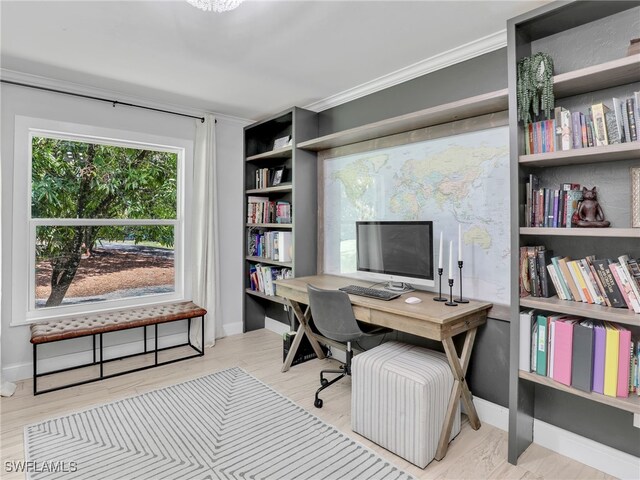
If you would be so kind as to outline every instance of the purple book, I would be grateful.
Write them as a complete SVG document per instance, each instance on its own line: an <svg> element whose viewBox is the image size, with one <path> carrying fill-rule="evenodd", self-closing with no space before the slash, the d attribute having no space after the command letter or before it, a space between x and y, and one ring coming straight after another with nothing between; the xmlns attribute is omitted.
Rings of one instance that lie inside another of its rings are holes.
<svg viewBox="0 0 640 480"><path fill-rule="evenodd" d="M572 112L572 145L574 149L583 148L582 141L582 134L580 126L581 125L580 120L580 112Z"/></svg>
<svg viewBox="0 0 640 480"><path fill-rule="evenodd" d="M603 394L604 386L604 373L605 359L606 337L606 330L603 324L599 323L594 323L594 347L593 370L593 383L592 390L597 393Z"/></svg>

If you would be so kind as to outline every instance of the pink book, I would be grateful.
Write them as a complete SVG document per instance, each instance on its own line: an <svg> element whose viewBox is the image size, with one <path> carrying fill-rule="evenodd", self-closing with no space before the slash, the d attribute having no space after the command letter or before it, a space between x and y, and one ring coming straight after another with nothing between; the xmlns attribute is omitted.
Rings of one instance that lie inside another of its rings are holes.
<svg viewBox="0 0 640 480"><path fill-rule="evenodd" d="M568 386L571 384L572 351L573 343L573 330L576 319L558 319L555 323L555 332L553 348L554 349L553 356L553 379Z"/></svg>
<svg viewBox="0 0 640 480"><path fill-rule="evenodd" d="M631 331L619 326L620 335L619 340L619 346L618 376L617 389L617 397L628 397L629 391L630 362L631 358Z"/></svg>
<svg viewBox="0 0 640 480"><path fill-rule="evenodd" d="M622 294L627 305L630 310L633 310L629 297L625 289L624 283L621 280L619 276L617 267L618 263L609 263L609 268L618 286L621 293Z"/></svg>

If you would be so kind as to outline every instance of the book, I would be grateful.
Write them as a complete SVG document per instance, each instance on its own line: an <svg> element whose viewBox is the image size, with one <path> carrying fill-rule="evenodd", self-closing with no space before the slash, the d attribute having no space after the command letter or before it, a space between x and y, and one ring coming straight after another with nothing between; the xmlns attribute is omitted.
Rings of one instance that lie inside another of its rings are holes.
<svg viewBox="0 0 640 480"><path fill-rule="evenodd" d="M531 339L531 343L529 351L530 351L530 360L531 364L530 368L532 372L537 372L537 352L538 330L538 326L535 314L532 316Z"/></svg>
<svg viewBox="0 0 640 480"><path fill-rule="evenodd" d="M546 266L547 271L548 275L552 282L558 297L562 300L568 300L561 285L556 268L556 267L553 263Z"/></svg>
<svg viewBox="0 0 640 480"><path fill-rule="evenodd" d="M617 97L612 98L613 109L613 113L615 118L616 126L621 143L628 141L628 133L623 120L623 116L626 112L623 115L623 102Z"/></svg>
<svg viewBox="0 0 640 480"><path fill-rule="evenodd" d="M567 262L571 261L569 257L566 257L558 259L558 263L564 279L570 290L574 301L583 301L579 286L575 282L567 264Z"/></svg>
<svg viewBox="0 0 640 480"><path fill-rule="evenodd" d="M593 368L593 380L592 391L602 394L604 390L605 353L606 349L606 330L604 326L601 322L594 322L594 345Z"/></svg>
<svg viewBox="0 0 640 480"><path fill-rule="evenodd" d="M572 140L572 149L578 149L583 147L582 142L582 133L579 127L580 123L580 112L571 112Z"/></svg>
<svg viewBox="0 0 640 480"><path fill-rule="evenodd" d="M591 272L588 265L586 259L581 259L576 262L579 269L585 282L589 295L595 304L600 305L605 303L603 299L601 298L597 289L594 281L591 276Z"/></svg>
<svg viewBox="0 0 640 480"><path fill-rule="evenodd" d="M607 106L602 103L592 105L591 110L593 118L593 122L595 131L595 146L604 146L608 145L608 136L606 126L606 121L605 114L610 110Z"/></svg>
<svg viewBox="0 0 640 480"><path fill-rule="evenodd" d="M528 247L524 246L520 248L520 263L519 274L520 294L520 298L529 296L531 292L531 280L529 270L528 251Z"/></svg>
<svg viewBox="0 0 640 480"><path fill-rule="evenodd" d="M627 305L609 268L609 264L613 262L609 259L597 259L593 261L593 265L602 283L605 292L610 301L612 307L619 308L626 308Z"/></svg>
<svg viewBox="0 0 640 480"><path fill-rule="evenodd" d="M580 113L581 128L582 138L582 142L583 146L588 146L588 140L587 127L588 127L585 115L582 113Z"/></svg>
<svg viewBox="0 0 640 480"><path fill-rule="evenodd" d="M548 298L556 294L555 290L552 283L546 267L551 264L551 257L554 253L552 251L548 250L543 246L539 246L537 252L537 264L540 281L540 297Z"/></svg>
<svg viewBox="0 0 640 480"><path fill-rule="evenodd" d="M556 116L557 126L557 130L560 132L558 145L560 150L570 150L572 147L572 126L571 121L572 119L570 111L561 107L557 107L557 111L559 108L559 116Z"/></svg>
<svg viewBox="0 0 640 480"><path fill-rule="evenodd" d="M577 264L577 261L574 260L566 263L569 268L569 271L575 283L578 287L578 291L583 302L593 304L594 302L590 295L583 277L582 276L580 269Z"/></svg>
<svg viewBox="0 0 640 480"><path fill-rule="evenodd" d="M573 296L565 280L560 267L559 260L563 257L557 256L551 258L552 263L556 270L557 276L562 290L564 294L564 299L569 300L574 300Z"/></svg>
<svg viewBox="0 0 640 480"><path fill-rule="evenodd" d="M629 283L621 269L620 264L616 262L609 263L609 268L628 307L630 309L636 312L636 313L640 313L640 306L637 301L630 287Z"/></svg>
<svg viewBox="0 0 640 480"><path fill-rule="evenodd" d="M580 201L582 201L583 195L582 190L576 189L571 190L567 191L567 209L565 217L566 225L567 228L571 228L574 224L573 219L574 215L577 210Z"/></svg>
<svg viewBox="0 0 640 480"><path fill-rule="evenodd" d="M605 322L606 336L605 358L604 375L604 395L615 397L617 393L618 373L619 349L619 330L617 325L609 322Z"/></svg>
<svg viewBox="0 0 640 480"><path fill-rule="evenodd" d="M640 285L636 281L634 276L630 269L630 264L629 266L630 259L628 255L622 255L617 258L619 259L621 270L628 280L630 287L636 300L640 303ZM638 312L634 307L634 311Z"/></svg>
<svg viewBox="0 0 640 480"><path fill-rule="evenodd" d="M635 101L633 97L631 97L626 99L626 107L627 115L629 123L630 139L632 141L637 141L637 126L636 124L637 120L635 117Z"/></svg>
<svg viewBox="0 0 640 480"><path fill-rule="evenodd" d="M530 353L531 349L532 320L534 312L533 310L525 310L520 312L520 323L519 327L520 329L519 336L520 334L519 363L519 369L527 372L531 372L531 357Z"/></svg>
<svg viewBox="0 0 640 480"><path fill-rule="evenodd" d="M278 247L279 253L278 260L281 262L292 262L292 232L280 231L277 234Z"/></svg>
<svg viewBox="0 0 640 480"><path fill-rule="evenodd" d="M537 247L533 246L527 248L527 252L530 281L530 289L531 295L535 297L539 297L541 291L540 278L538 273L537 256Z"/></svg>
<svg viewBox="0 0 640 480"><path fill-rule="evenodd" d="M578 319L560 318L554 321L553 349L554 353L553 358L553 379L567 386L571 385L574 326Z"/></svg>
<svg viewBox="0 0 640 480"><path fill-rule="evenodd" d="M554 360L555 352L554 348L555 338L555 327L557 319L561 317L558 315L549 315L548 318L548 322L547 331L548 335L547 344L547 376L553 379L554 371Z"/></svg>
<svg viewBox="0 0 640 480"><path fill-rule="evenodd" d="M591 391L593 383L594 340L594 328L593 321L589 320L583 320L574 325L571 363L572 367L571 372L571 386L580 390L587 392Z"/></svg>
<svg viewBox="0 0 640 480"><path fill-rule="evenodd" d="M538 325L536 348L536 373L543 376L547 376L547 342L548 344L547 329L548 324L546 315L541 314L536 316L537 327Z"/></svg>
<svg viewBox="0 0 640 480"><path fill-rule="evenodd" d="M607 111L605 114L605 123L608 143L609 145L622 143L621 135L621 131L619 130L618 125L616 118L615 113L611 111Z"/></svg>
<svg viewBox="0 0 640 480"><path fill-rule="evenodd" d="M619 332L619 347L618 370L617 391L615 396L622 397L628 397L629 391L630 364L631 358L631 331L621 326L618 326Z"/></svg>
<svg viewBox="0 0 640 480"><path fill-rule="evenodd" d="M596 272L593 263L595 260L595 256L592 255L585 258L586 263L590 272L590 277L594 284L595 290L597 294L603 303L607 306L611 307L612 305L606 294L606 292L598 274Z"/></svg>

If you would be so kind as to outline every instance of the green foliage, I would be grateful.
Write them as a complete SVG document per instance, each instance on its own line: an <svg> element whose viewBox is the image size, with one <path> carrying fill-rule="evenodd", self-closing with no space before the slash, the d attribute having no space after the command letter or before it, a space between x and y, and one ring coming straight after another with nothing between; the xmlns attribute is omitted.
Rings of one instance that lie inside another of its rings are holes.
<svg viewBox="0 0 640 480"><path fill-rule="evenodd" d="M32 218L48 219L175 219L177 214L177 154L173 153L38 137L32 139ZM136 242L155 242L168 247L174 246L173 226L78 226L68 227L38 227L36 233L37 258L50 260L53 271L51 280L52 292L46 307L60 304L77 270L83 250L92 248L97 240L117 240L132 239Z"/></svg>
<svg viewBox="0 0 640 480"><path fill-rule="evenodd" d="M538 115L540 111L544 112L545 118L549 119L554 106L553 77L553 60L547 53L536 53L530 57L526 57L519 61L517 65L517 86L516 90L517 102L518 120L523 121L526 127Z"/></svg>

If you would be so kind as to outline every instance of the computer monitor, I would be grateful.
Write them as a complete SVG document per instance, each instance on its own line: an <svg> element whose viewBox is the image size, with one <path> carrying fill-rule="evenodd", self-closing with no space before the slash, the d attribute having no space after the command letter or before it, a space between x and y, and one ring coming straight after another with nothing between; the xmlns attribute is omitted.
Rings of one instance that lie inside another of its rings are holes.
<svg viewBox="0 0 640 480"><path fill-rule="evenodd" d="M376 274L377 278L388 281L387 288L394 290L406 290L405 283L409 283L413 286L434 286L433 253L433 221L358 221L356 226L357 268L358 272L367 272L371 274Z"/></svg>

